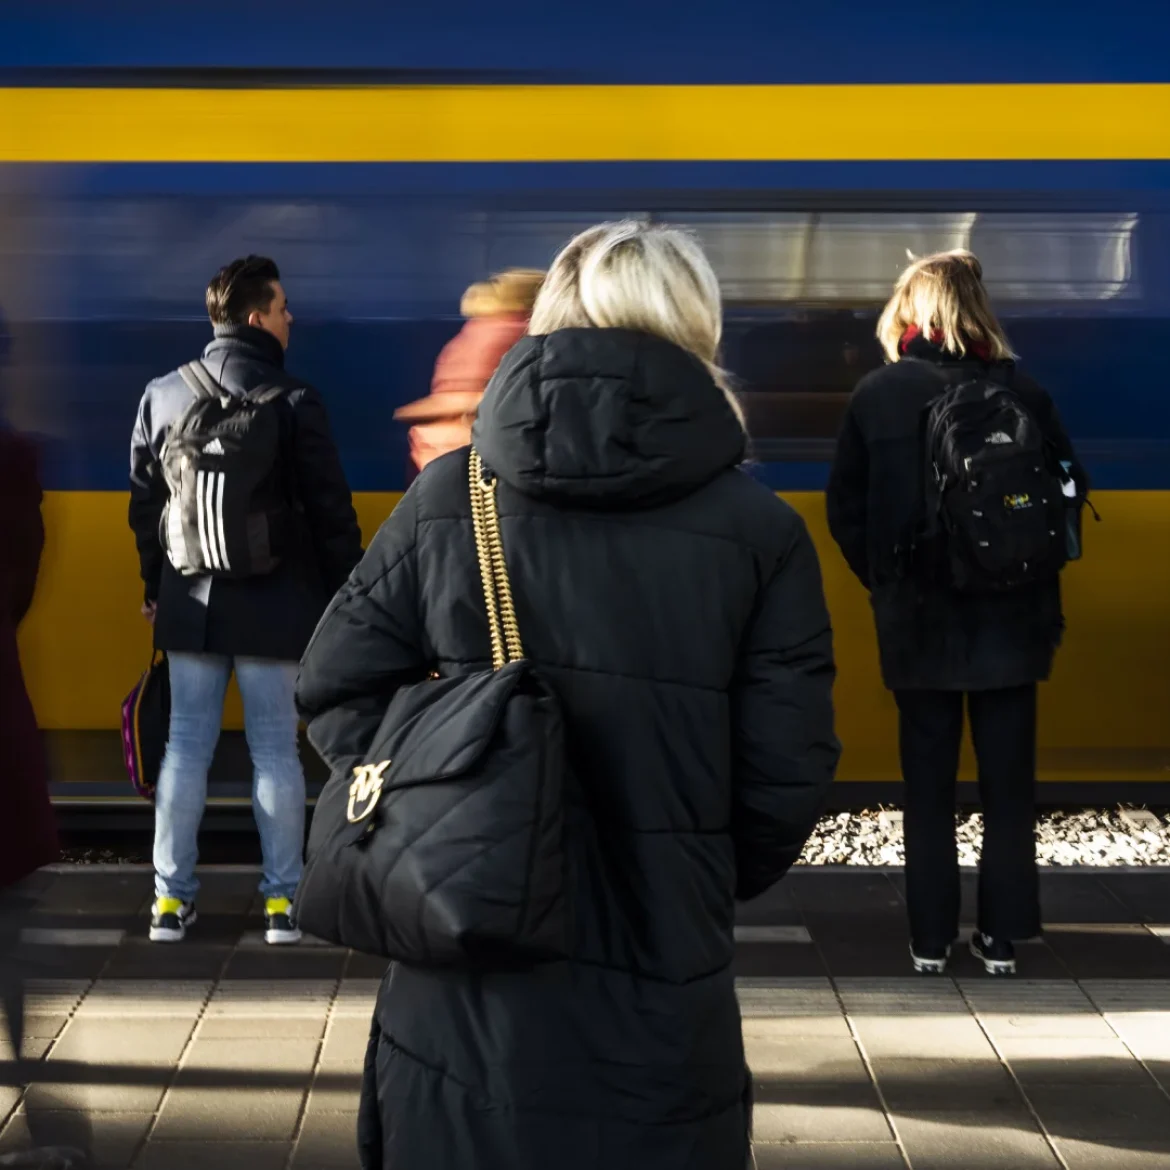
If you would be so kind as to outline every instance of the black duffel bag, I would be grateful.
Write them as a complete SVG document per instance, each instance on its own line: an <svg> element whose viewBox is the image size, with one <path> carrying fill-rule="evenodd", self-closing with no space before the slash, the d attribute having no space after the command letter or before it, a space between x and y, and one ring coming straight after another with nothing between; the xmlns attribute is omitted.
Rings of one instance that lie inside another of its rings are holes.
<svg viewBox="0 0 1170 1170"><path fill-rule="evenodd" d="M429 680L398 689L362 762L351 774L332 776L318 801L311 826L305 871L294 902L297 921L308 933L353 949L408 963L426 965L527 963L565 957L567 945L565 818L569 775L560 703L536 666L523 655L499 529L494 480L472 449L469 466L472 514L492 644L492 670Z"/></svg>

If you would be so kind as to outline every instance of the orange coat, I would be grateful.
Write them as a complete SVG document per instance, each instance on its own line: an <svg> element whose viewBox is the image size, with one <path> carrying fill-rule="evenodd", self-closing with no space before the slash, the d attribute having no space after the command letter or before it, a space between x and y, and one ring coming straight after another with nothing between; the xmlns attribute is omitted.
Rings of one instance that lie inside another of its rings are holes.
<svg viewBox="0 0 1170 1170"><path fill-rule="evenodd" d="M432 459L470 444L472 422L486 386L503 356L527 331L527 316L516 313L471 318L441 352L436 362L430 395L397 411L394 418L415 423L409 432L411 458L420 472Z"/></svg>

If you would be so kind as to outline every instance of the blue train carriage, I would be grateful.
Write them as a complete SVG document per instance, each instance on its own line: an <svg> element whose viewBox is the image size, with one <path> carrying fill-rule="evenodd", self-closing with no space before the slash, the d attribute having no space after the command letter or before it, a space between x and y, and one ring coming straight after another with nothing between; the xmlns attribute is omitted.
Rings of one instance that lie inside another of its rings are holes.
<svg viewBox="0 0 1170 1170"><path fill-rule="evenodd" d="M1170 777L1170 397L1161 390L1170 319L1170 66L1164 56L1170 8L1122 0L1105 26L1089 5L989 2L975 26L913 1L894 19L868 5L829 2L811 9L759 2L688 9L567 3L553 12L456 4L407 12L355 1L269 29L265 15L207 2L195 12L134 2L97 6L11 2L0 16L0 294L9 340L0 385L4 415L44 441L49 544L40 594L21 639L30 687L53 749L59 798L98 801L125 796L116 731L119 702L150 653L125 505L127 436L144 382L194 355L208 333L200 302L207 277L232 255L259 250L279 259L296 315L289 364L326 393L367 539L404 489L407 450L392 411L424 390L466 284L506 265L542 266L575 230L605 217L639 214L691 225L707 246L727 292L726 361L743 385L759 474L802 511L821 551L840 664L841 778L858 799L888 797L897 774L894 706L880 684L870 610L827 535L822 492L836 426L850 388L881 360L872 333L878 309L909 253L965 245L980 253L1000 313L1029 370L1051 389L1093 477L1103 522L1086 530L1086 558L1067 572L1068 634L1052 684L1044 689L1040 765L1049 799L1165 799ZM240 737L227 735L213 777L217 800L246 800L248 768Z"/></svg>

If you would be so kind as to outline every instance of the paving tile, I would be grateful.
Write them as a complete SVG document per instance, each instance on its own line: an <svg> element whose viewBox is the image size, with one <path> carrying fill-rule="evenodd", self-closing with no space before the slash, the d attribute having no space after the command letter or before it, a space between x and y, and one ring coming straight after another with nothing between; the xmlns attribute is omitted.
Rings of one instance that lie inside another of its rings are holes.
<svg viewBox="0 0 1170 1170"><path fill-rule="evenodd" d="M787 1017L753 1017L745 1016L742 1024L745 1042L753 1038L771 1042L804 1040L820 1042L824 1039L833 1039L852 1042L852 1037L845 1017L838 1015L802 1015Z"/></svg>
<svg viewBox="0 0 1170 1170"><path fill-rule="evenodd" d="M39 1060L44 1056L52 1040L52 1037L32 1036L24 1034L22 1044L22 1057L27 1060ZM0 1063L8 1062L14 1059L16 1053L8 1039L0 1040Z"/></svg>
<svg viewBox="0 0 1170 1170"><path fill-rule="evenodd" d="M222 980L216 987L208 1003L206 1015L209 1019L224 1016L262 1016L311 1018L323 1017L328 1013L337 985L336 980L304 980L291 978L283 980Z"/></svg>
<svg viewBox="0 0 1170 1170"><path fill-rule="evenodd" d="M742 977L736 980L736 991L744 1014L792 1016L797 1015L841 1014L839 999L832 983L826 976L808 977Z"/></svg>
<svg viewBox="0 0 1170 1170"><path fill-rule="evenodd" d="M1058 1170L1059 1164L1047 1142L1037 1129L1025 1110L1013 1111L896 1111L892 1119L914 1170Z"/></svg>
<svg viewBox="0 0 1170 1170"><path fill-rule="evenodd" d="M1117 899L1129 908L1138 921L1165 922L1170 904L1170 873L1153 871L1137 874L1120 874L1104 873L1099 880Z"/></svg>
<svg viewBox="0 0 1170 1170"><path fill-rule="evenodd" d="M279 1074L282 1087L294 1087L298 1083L308 1084L320 1046L316 1039L270 1039L259 1045L254 1039L206 1039L200 1036L190 1047L177 1074L176 1085L186 1085L192 1083L207 1084L207 1073L232 1072L254 1073L262 1081L261 1073Z"/></svg>
<svg viewBox="0 0 1170 1170"><path fill-rule="evenodd" d="M753 943L737 945L733 961L733 972L736 977L815 977L827 975L827 969L820 952L811 945L798 943Z"/></svg>
<svg viewBox="0 0 1170 1170"><path fill-rule="evenodd" d="M232 954L222 976L230 980L279 980L283 979L312 980L340 979L347 962L347 951L317 947L267 947L237 950Z"/></svg>
<svg viewBox="0 0 1170 1170"><path fill-rule="evenodd" d="M176 1063L195 1027L194 1020L146 1019L137 1018L117 1019L95 1016L78 1016L73 1019L57 1041L50 1059L103 1063L136 1063L154 1065L168 1065Z"/></svg>
<svg viewBox="0 0 1170 1170"><path fill-rule="evenodd" d="M766 1038L753 1035L745 1035L746 1059L756 1082L807 1084L841 1084L870 1085L869 1074L852 1039L821 1039L814 1045L787 1037Z"/></svg>
<svg viewBox="0 0 1170 1170"><path fill-rule="evenodd" d="M1103 1012L1137 1013L1147 1020L1153 1015L1159 1015L1170 1026L1170 982L1162 979L1144 979L1124 978L1115 980L1085 980L1081 982L1082 989L1094 1005Z"/></svg>
<svg viewBox="0 0 1170 1170"><path fill-rule="evenodd" d="M904 976L912 971L904 925L898 935L884 929L867 933L853 926L844 927L838 932L831 931L827 920L822 916L815 918L809 914L807 922L822 959L830 974L835 977L879 976L886 977Z"/></svg>
<svg viewBox="0 0 1170 1170"><path fill-rule="evenodd" d="M47 978L25 978L25 1014L47 1014L68 1013L73 1012L93 985L93 979Z"/></svg>
<svg viewBox="0 0 1170 1170"><path fill-rule="evenodd" d="M1126 921L1132 914L1128 908L1095 873L1070 874L1049 872L1043 884L1041 901L1045 923L1114 923Z"/></svg>
<svg viewBox="0 0 1170 1170"><path fill-rule="evenodd" d="M872 1087L854 1086L816 1086L770 1085L756 1084L756 1099L753 1111L753 1128L756 1139L763 1143L804 1142L823 1140L825 1134L831 1133L844 1142L890 1141L893 1136Z"/></svg>
<svg viewBox="0 0 1170 1170"><path fill-rule="evenodd" d="M821 873L793 870L786 879L785 885L797 905L807 918L811 913L849 916L864 919L868 914L877 913L900 918L903 912L903 902L897 890L883 872L863 871L856 873Z"/></svg>
<svg viewBox="0 0 1170 1170"><path fill-rule="evenodd" d="M111 948L58 945L21 945L16 953L30 974L35 974L47 979L91 981L100 975L114 952Z"/></svg>
<svg viewBox="0 0 1170 1170"><path fill-rule="evenodd" d="M91 1158L92 1170L125 1170L143 1139L153 1119L150 1113L102 1113L88 1114L64 1111L42 1112L31 1118L31 1124L37 1128L30 1133L30 1116L22 1111L12 1118L0 1138L0 1153L8 1153L29 1148L35 1141L40 1144L50 1141L86 1149Z"/></svg>
<svg viewBox="0 0 1170 1170"><path fill-rule="evenodd" d="M248 914L256 896L257 875L253 873L218 873L212 870L201 870L199 874L200 886L197 899L200 921L205 921L209 917L223 917L243 918Z"/></svg>
<svg viewBox="0 0 1170 1170"><path fill-rule="evenodd" d="M226 1088L184 1086L175 1087L166 1097L151 1139L153 1143L206 1140L208 1133L215 1133L220 1140L227 1142L254 1140L289 1142L293 1139L305 1097L304 1088L250 1089L237 1086Z"/></svg>
<svg viewBox="0 0 1170 1170"><path fill-rule="evenodd" d="M38 910L43 913L83 915L96 914L119 914L134 915L144 911L152 899L150 880L147 875L90 874L81 866L76 873L62 874L38 899Z"/></svg>
<svg viewBox="0 0 1170 1170"><path fill-rule="evenodd" d="M162 1100L170 1074L167 1066L146 1067L134 1074L135 1083L127 1083L124 1073L113 1068L94 1066L88 1080L76 1082L44 1082L30 1085L25 1098L26 1108L40 1112L83 1111L91 1114L133 1112L154 1112Z"/></svg>
<svg viewBox="0 0 1170 1170"><path fill-rule="evenodd" d="M296 1145L291 1165L293 1170L359 1170L356 1138L357 1112L339 1113L314 1113L309 1110Z"/></svg>
<svg viewBox="0 0 1170 1170"><path fill-rule="evenodd" d="M14 1086L0 1085L0 1120L7 1117L17 1108L24 1090Z"/></svg>
<svg viewBox="0 0 1170 1170"><path fill-rule="evenodd" d="M210 1166L218 1170L284 1170L291 1151L291 1143L274 1141L176 1142L160 1141L152 1138L134 1163L134 1170L207 1170Z"/></svg>
<svg viewBox="0 0 1170 1170"><path fill-rule="evenodd" d="M997 1040L1026 1035L1065 1038L1112 1038L1114 1033L1082 989L1072 981L988 980L960 981L961 989L982 1024Z"/></svg>
<svg viewBox="0 0 1170 1170"><path fill-rule="evenodd" d="M362 1071L360 1066L335 1067L321 1071L313 1084L306 1109L307 1117L322 1114L355 1113L358 1107L361 1087Z"/></svg>
<svg viewBox="0 0 1170 1170"><path fill-rule="evenodd" d="M319 1041L326 1031L327 1016L323 1013L301 1017L282 1017L270 1014L254 1016L233 1013L228 1015L205 1016L199 1026L199 1039L250 1039L257 1040L280 1039L310 1039Z"/></svg>
<svg viewBox="0 0 1170 1170"><path fill-rule="evenodd" d="M767 1144L756 1142L754 1151L757 1170L905 1170L906 1165L896 1144L889 1142L853 1143L824 1142L793 1144Z"/></svg>
<svg viewBox="0 0 1170 1170"><path fill-rule="evenodd" d="M116 1019L76 1016L57 1041L47 1063L51 1067L66 1061L88 1066L76 1081L31 1084L26 1099L28 1107L40 1110L67 1109L125 1113L151 1112L157 1108L170 1078L169 1070L179 1059L195 1021Z"/></svg>
<svg viewBox="0 0 1170 1170"><path fill-rule="evenodd" d="M135 937L126 940L120 948L114 952L102 973L104 979L119 980L172 980L183 983L194 982L211 982L218 978L228 958L234 940L216 943L200 938L189 938L181 944L167 946L151 943L146 937Z"/></svg>
<svg viewBox="0 0 1170 1170"><path fill-rule="evenodd" d="M964 1109L989 1112L1017 1108L1023 1104L1019 1091L1004 1066L993 1058L974 1060L899 1058L874 1058L872 1062L875 1077L888 1108L896 1110Z"/></svg>
<svg viewBox="0 0 1170 1170"><path fill-rule="evenodd" d="M196 1018L202 1011L212 986L210 980L130 979L100 979L95 983L78 1008L78 1017L85 1018L104 1016L122 1019L130 1017L179 1018Z"/></svg>
<svg viewBox="0 0 1170 1170"><path fill-rule="evenodd" d="M388 960L383 957L351 952L345 971L346 978L370 979L380 983L389 965Z"/></svg>
<svg viewBox="0 0 1170 1170"><path fill-rule="evenodd" d="M1048 945L1075 978L1170 978L1170 949L1143 927L1137 932L1126 932L1097 928L1096 930L1073 933L1052 933L1047 936Z"/></svg>
<svg viewBox="0 0 1170 1170"><path fill-rule="evenodd" d="M348 1017L335 1018L330 1023L321 1054L320 1064L322 1068L356 1065L361 1065L364 1060L370 1036L370 1020Z"/></svg>
<svg viewBox="0 0 1170 1170"><path fill-rule="evenodd" d="M381 984L381 978L355 978L347 976L340 983L333 1006L334 1017L362 1017L369 1021L372 1017L379 988Z"/></svg>
<svg viewBox="0 0 1170 1170"><path fill-rule="evenodd" d="M1112 1085L1093 1084L1081 1086L1056 1085L1028 1086L1026 1093L1037 1115L1053 1137L1093 1141L1112 1139L1164 1140L1170 1150L1170 1099L1156 1086Z"/></svg>
<svg viewBox="0 0 1170 1170"><path fill-rule="evenodd" d="M101 927L91 927L32 926L21 930L20 941L22 945L37 947L72 946L83 947L114 948L120 945L126 933L124 929Z"/></svg>
<svg viewBox="0 0 1170 1170"><path fill-rule="evenodd" d="M1102 1037L1069 1038L1046 1036L1005 1037L997 1041L997 1048L1022 1084L1104 1084L1125 1082L1149 1085L1149 1074L1119 1039Z"/></svg>
<svg viewBox="0 0 1170 1170"><path fill-rule="evenodd" d="M784 881L760 896L747 902L738 904L736 908L736 923L743 925L761 924L776 925L801 925L803 920L789 881Z"/></svg>
<svg viewBox="0 0 1170 1170"><path fill-rule="evenodd" d="M994 1050L978 1023L972 1017L920 1016L856 1017L853 1021L864 1050L871 1059L890 1058L945 1060L978 1060L995 1058Z"/></svg>
<svg viewBox="0 0 1170 1170"><path fill-rule="evenodd" d="M70 1018L67 1014L25 1014L23 1022L25 1036L26 1040L32 1038L39 1040L50 1040L56 1037L68 1023Z"/></svg>
<svg viewBox="0 0 1170 1170"><path fill-rule="evenodd" d="M1166 1170L1170 1165L1170 1144L1165 1140L1150 1142L1138 1142L1128 1139L1115 1145L1101 1142L1073 1141L1057 1139L1056 1146L1065 1161L1068 1170Z"/></svg>
<svg viewBox="0 0 1170 1170"><path fill-rule="evenodd" d="M970 1013L965 1000L951 980L913 976L888 978L838 978L834 984L845 1011L852 1017L914 1014L920 1016L936 1014L969 1017Z"/></svg>

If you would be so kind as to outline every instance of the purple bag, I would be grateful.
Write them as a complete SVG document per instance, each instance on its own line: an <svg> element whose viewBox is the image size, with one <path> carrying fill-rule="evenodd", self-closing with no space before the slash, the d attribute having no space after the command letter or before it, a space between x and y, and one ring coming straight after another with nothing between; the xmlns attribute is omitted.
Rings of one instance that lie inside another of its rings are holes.
<svg viewBox="0 0 1170 1170"><path fill-rule="evenodd" d="M148 800L153 800L169 731L170 701L169 668L165 654L156 653L149 667L122 704L122 736L125 766L131 783L138 794Z"/></svg>

